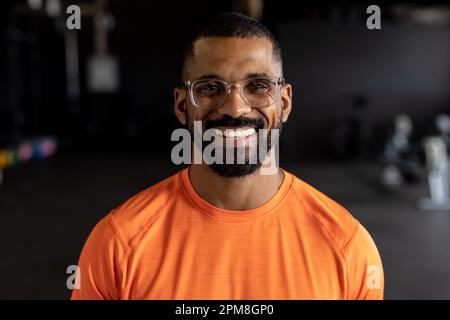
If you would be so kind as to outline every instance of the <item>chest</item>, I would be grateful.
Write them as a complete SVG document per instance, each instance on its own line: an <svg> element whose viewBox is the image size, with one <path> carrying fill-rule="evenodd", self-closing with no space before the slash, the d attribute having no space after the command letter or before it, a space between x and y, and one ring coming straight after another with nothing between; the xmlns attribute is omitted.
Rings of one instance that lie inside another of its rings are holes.
<svg viewBox="0 0 450 320"><path fill-rule="evenodd" d="M321 233L303 232L301 227L275 222L269 222L258 224L232 224L225 227L215 224L194 225L189 228L177 227L165 229L166 233L156 233L143 239L139 249L130 256L123 287L129 297L144 299L336 299L345 297L345 269L343 260Z"/></svg>

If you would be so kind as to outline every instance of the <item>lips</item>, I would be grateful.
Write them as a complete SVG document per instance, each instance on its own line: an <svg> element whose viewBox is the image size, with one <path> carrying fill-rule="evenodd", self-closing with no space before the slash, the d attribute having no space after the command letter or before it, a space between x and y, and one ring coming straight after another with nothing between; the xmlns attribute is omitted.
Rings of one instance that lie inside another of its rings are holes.
<svg viewBox="0 0 450 320"><path fill-rule="evenodd" d="M222 136L226 138L244 138L252 135L256 133L256 132L255 128L249 127L245 127L241 128L215 128L215 134L218 136Z"/></svg>
<svg viewBox="0 0 450 320"><path fill-rule="evenodd" d="M228 115L223 115L221 119L207 120L204 125L204 130L213 129L215 137L215 142L222 146L231 147L257 146L258 132L261 129L265 127L265 122L262 117L256 118L244 117L234 118Z"/></svg>

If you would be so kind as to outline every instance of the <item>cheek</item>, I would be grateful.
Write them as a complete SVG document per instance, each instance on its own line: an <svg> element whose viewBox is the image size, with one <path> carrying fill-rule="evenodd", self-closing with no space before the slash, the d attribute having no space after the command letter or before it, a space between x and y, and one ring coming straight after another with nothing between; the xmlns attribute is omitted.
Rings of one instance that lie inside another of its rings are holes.
<svg viewBox="0 0 450 320"><path fill-rule="evenodd" d="M268 128L273 128L277 126L277 125L281 120L281 108L277 107L272 107L274 108L267 108L266 110L262 110L261 115L262 113L262 115L268 123L267 124Z"/></svg>
<svg viewBox="0 0 450 320"><path fill-rule="evenodd" d="M283 117L284 113L282 108L281 107L278 113L277 124L282 123L283 121Z"/></svg>
<svg viewBox="0 0 450 320"><path fill-rule="evenodd" d="M280 123L282 123L283 119L282 120L283 114L283 109L281 105L279 106L277 106L275 119L274 126L279 126Z"/></svg>
<svg viewBox="0 0 450 320"><path fill-rule="evenodd" d="M200 121L203 128L204 122L210 116L210 112L199 109L192 106L188 106L190 107L186 109L186 116L188 120L189 128L193 128L194 124L194 121Z"/></svg>

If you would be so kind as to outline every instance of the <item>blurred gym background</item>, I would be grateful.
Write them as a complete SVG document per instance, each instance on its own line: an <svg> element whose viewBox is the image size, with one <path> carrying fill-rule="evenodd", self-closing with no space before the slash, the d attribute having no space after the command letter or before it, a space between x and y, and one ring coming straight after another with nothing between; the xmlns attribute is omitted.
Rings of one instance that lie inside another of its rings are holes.
<svg viewBox="0 0 450 320"><path fill-rule="evenodd" d="M171 132L179 126L172 111L172 89L180 83L180 52L192 27L204 18L223 11L240 11L260 20L271 28L280 41L283 50L285 77L294 87L293 111L281 137L281 165L341 203L368 228L378 246L385 268L385 299L450 299L450 220L447 159L450 123L450 6L432 0L424 4L401 1L381 4L381 30L368 30L366 5L349 2L321 5L314 2L279 0L178 1L116 0L1 0L0 5L0 241L0 299L67 299L71 293L66 287L66 268L76 263L83 244L96 222L130 196L180 170L170 161ZM81 6L81 30L68 30L66 8L73 4Z"/></svg>

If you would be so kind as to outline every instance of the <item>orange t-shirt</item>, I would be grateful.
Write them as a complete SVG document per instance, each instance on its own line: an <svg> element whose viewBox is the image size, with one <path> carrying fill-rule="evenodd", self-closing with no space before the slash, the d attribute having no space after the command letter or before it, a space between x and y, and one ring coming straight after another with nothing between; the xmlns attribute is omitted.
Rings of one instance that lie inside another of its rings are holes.
<svg viewBox="0 0 450 320"><path fill-rule="evenodd" d="M285 171L284 181L272 199L256 209L244 211L234 211L217 208L202 199L197 193L190 182L188 168L134 196L101 220L92 231L82 251L79 263L80 288L72 291L72 299L241 299L245 300L274 299L383 299L384 277L379 253L369 233L341 206L293 175Z"/></svg>

